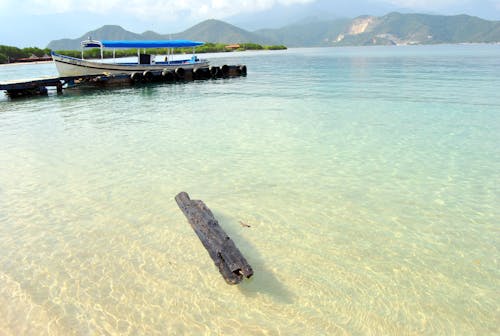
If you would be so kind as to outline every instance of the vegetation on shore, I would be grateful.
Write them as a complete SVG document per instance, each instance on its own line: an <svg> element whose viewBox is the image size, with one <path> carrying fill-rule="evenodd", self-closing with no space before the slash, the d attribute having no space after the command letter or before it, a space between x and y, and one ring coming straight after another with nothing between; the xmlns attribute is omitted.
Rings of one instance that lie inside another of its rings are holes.
<svg viewBox="0 0 500 336"><path fill-rule="evenodd" d="M288 49L284 46L264 46L253 43L244 43L233 45L229 48L227 44L215 43L207 43L201 46L195 47L195 53L199 54L206 53L231 52L234 51L257 50L281 50ZM115 49L115 57L129 57L137 55L137 49ZM100 58L100 48L91 48L93 49L84 50L84 58ZM77 57L81 57L81 51L73 50L58 50L57 53L68 56ZM147 53L161 55L166 55L168 52L167 48L149 48ZM192 53L193 48L173 48L173 54L183 54ZM105 49L103 54L104 58L113 58L113 51L110 49Z"/></svg>
<svg viewBox="0 0 500 336"><path fill-rule="evenodd" d="M228 46L227 44L217 43L208 43L195 48L195 53L209 53L226 52L252 50L282 50L287 49L285 45L264 46L253 43L242 43ZM42 57L46 55L50 55L51 49L41 49L34 47L20 49L16 47L0 45L0 64L9 63L21 58L28 58L34 55L38 57ZM137 55L137 49L118 49L114 52L116 57L128 57ZM98 48L84 50L84 58L100 58L100 49ZM81 51L77 50L58 50L57 53L78 58L81 57ZM167 48L158 48L154 49L147 49L150 54L167 54ZM173 54L183 54L192 52L192 48L175 48ZM113 51L109 49L104 49L104 58L113 58Z"/></svg>
<svg viewBox="0 0 500 336"><path fill-rule="evenodd" d="M0 64L8 63L16 59L24 58L28 58L34 55L38 57L43 57L46 55L50 55L50 49L40 49L36 47L23 48L23 49L11 46L0 45Z"/></svg>

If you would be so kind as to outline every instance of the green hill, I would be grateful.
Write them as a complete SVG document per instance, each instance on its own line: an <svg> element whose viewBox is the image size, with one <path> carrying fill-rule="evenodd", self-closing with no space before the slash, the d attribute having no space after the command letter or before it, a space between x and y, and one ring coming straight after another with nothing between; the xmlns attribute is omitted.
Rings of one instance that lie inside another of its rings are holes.
<svg viewBox="0 0 500 336"><path fill-rule="evenodd" d="M81 37L74 39L64 39L52 41L46 47L55 50L76 50L80 49L80 41L90 38L98 40L154 40L185 39L203 41L209 43L224 43L228 44L237 43L243 43L274 44L272 39L253 33L249 32L237 27L219 20L206 20L182 32L173 34L161 34L151 31L147 31L141 34L137 34L126 30L119 26L111 25L106 25L98 29L85 33Z"/></svg>
<svg viewBox="0 0 500 336"><path fill-rule="evenodd" d="M339 20L325 21L313 21L305 23L300 23L288 26L278 29L265 29L256 31L255 33L266 37L273 40L276 43L285 45L289 47L301 47L324 46L330 41L332 36L337 36L342 33L347 26L351 21L351 19L337 19Z"/></svg>
<svg viewBox="0 0 500 336"><path fill-rule="evenodd" d="M431 15L390 13L380 19L380 23L375 27L373 33L378 34L392 34L403 40L411 40L420 43L487 43L499 41L500 35L500 22L496 21L489 21L466 15L447 16Z"/></svg>
<svg viewBox="0 0 500 336"><path fill-rule="evenodd" d="M48 44L47 48L54 50L80 50L80 42L89 38L97 40L137 40L146 39L140 34L138 34L128 31L117 25L107 25L95 30L87 32L80 37L75 39L63 39L52 41Z"/></svg>
<svg viewBox="0 0 500 336"><path fill-rule="evenodd" d="M209 19L211 20L206 20L190 28L183 32L177 34L173 34L171 38L178 39L183 39L196 40L213 43L225 43L229 44L234 43L247 43L270 44L276 44L272 39L258 34L252 33L232 25L219 20Z"/></svg>
<svg viewBox="0 0 500 336"><path fill-rule="evenodd" d="M466 15L448 16L417 14L391 13L381 17L365 16L354 19L345 27L343 32L329 41L329 45L353 45L408 44L431 44L454 43L489 43L500 42L500 21L489 21Z"/></svg>

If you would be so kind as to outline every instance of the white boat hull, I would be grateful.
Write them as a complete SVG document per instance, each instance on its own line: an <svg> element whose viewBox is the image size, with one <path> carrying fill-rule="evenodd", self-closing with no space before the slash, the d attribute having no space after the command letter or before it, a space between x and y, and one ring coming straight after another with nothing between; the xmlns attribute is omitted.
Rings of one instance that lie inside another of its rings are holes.
<svg viewBox="0 0 500 336"><path fill-rule="evenodd" d="M183 61L177 61L170 63L143 64L125 63L104 63L84 60L52 53L52 57L61 78L62 77L108 74L131 74L135 72L153 71L174 70L177 68L192 69L204 68L208 67L208 61L204 60L193 62L189 60Z"/></svg>

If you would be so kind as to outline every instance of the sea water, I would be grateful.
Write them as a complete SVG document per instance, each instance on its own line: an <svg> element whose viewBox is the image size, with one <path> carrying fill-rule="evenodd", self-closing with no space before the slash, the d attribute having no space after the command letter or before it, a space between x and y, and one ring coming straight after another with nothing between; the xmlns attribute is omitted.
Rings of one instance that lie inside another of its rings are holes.
<svg viewBox="0 0 500 336"><path fill-rule="evenodd" d="M213 64L247 64L248 77L98 90L69 89L61 95L23 99L0 98L0 335L351 335L494 335L500 333L500 273L498 264L500 240L500 45L462 45L458 46L429 46L298 49L209 55ZM181 191L204 201L253 267L255 276L234 287L226 284L173 198ZM51 63L0 66L0 80L57 74Z"/></svg>

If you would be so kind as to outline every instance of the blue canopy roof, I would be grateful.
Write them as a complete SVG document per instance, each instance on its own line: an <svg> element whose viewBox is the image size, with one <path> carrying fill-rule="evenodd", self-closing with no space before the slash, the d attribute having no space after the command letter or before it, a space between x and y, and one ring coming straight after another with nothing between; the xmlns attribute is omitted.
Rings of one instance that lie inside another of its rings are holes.
<svg viewBox="0 0 500 336"><path fill-rule="evenodd" d="M193 47L205 44L202 42L186 40L163 40L141 41L137 41L101 41L102 47L113 48L170 48L189 47Z"/></svg>

